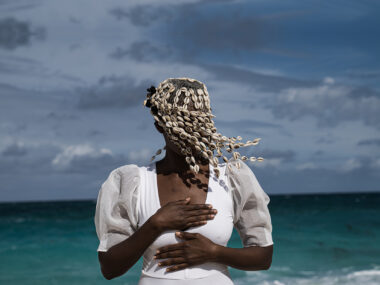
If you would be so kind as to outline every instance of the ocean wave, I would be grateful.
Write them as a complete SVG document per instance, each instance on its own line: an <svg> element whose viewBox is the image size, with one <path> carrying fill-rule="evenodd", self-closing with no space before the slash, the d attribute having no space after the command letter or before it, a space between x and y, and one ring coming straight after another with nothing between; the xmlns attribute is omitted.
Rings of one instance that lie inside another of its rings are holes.
<svg viewBox="0 0 380 285"><path fill-rule="evenodd" d="M352 271L354 270L351 268L346 268L339 270L323 272L307 272L309 276L301 272L295 272L294 275L299 274L299 276L278 276L282 274L275 274L270 271L247 272L247 276L238 279L234 281L236 285L256 284L261 285L322 285L359 285L363 284L370 285L376 285L380 284L380 266L376 266L369 269Z"/></svg>

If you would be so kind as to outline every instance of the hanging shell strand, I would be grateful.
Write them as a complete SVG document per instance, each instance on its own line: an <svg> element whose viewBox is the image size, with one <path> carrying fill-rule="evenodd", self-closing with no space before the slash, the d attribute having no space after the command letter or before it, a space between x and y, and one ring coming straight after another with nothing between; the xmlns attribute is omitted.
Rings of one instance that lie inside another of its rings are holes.
<svg viewBox="0 0 380 285"><path fill-rule="evenodd" d="M220 157L231 170L231 164L240 170L241 166L239 161L231 163L231 159L228 159L222 151L224 150L232 154L233 159L239 159L252 162L265 160L261 157L253 157L241 156L237 149L248 146L256 146L262 138L256 138L252 141L248 140L243 144L241 136L233 137L227 137L217 132L213 119L215 117L211 111L209 96L207 88L202 82L194 79L193 78L169 78L161 82L153 94L149 93L149 98L144 101L143 105L152 109L150 111L158 125L162 127L166 133L168 138L176 145L184 156L190 168L194 173L198 173L200 168L198 162L195 158L202 158L208 160L214 167L214 171L217 177L221 174L218 166ZM163 149L159 149L152 158L152 162L157 155L161 154Z"/></svg>
<svg viewBox="0 0 380 285"><path fill-rule="evenodd" d="M152 156L151 161L153 161L156 157L157 156L161 154L164 149L166 149L166 146L162 148L157 150L155 155Z"/></svg>

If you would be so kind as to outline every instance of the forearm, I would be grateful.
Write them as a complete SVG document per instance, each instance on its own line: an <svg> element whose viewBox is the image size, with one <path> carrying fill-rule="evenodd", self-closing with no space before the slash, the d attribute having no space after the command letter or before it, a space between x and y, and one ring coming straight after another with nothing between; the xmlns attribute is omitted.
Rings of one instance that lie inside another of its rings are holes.
<svg viewBox="0 0 380 285"><path fill-rule="evenodd" d="M156 227L150 219L145 223L132 235L128 238L122 242L112 247L105 253L101 253L99 256L101 267L102 272L106 279L111 279L117 277L124 274L126 272L137 262L144 252L154 241L161 233L161 230Z"/></svg>
<svg viewBox="0 0 380 285"><path fill-rule="evenodd" d="M213 261L220 263L242 270L247 270L251 271L258 270L265 270L269 268L271 264L272 260L273 249L273 245L265 247L254 246L242 248L232 248L226 247L219 245L215 245L213 250L212 257Z"/></svg>

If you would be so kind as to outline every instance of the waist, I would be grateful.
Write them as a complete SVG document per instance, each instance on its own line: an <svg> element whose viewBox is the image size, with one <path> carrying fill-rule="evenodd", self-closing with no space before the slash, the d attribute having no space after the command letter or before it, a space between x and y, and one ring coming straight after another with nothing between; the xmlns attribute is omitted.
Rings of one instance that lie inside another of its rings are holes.
<svg viewBox="0 0 380 285"><path fill-rule="evenodd" d="M158 261L154 260L149 263L149 268L142 268L142 276L152 277L156 278L167 279L182 279L180 280L203 278L208 277L214 275L222 274L229 278L230 274L226 265L218 263L211 262L207 262L199 265L195 265L179 270L171 272L166 272L166 268L171 266L158 266Z"/></svg>

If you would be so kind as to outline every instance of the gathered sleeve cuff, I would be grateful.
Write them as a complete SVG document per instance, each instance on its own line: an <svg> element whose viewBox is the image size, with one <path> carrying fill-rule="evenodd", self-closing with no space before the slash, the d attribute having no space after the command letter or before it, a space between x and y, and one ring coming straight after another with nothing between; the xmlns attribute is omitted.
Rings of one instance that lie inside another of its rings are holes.
<svg viewBox="0 0 380 285"><path fill-rule="evenodd" d="M139 167L133 164L129 164L118 168L111 171L107 178L101 186L98 194L94 220L96 231L99 240L99 244L97 251L106 251L113 246L123 241L133 234L137 230L138 218L137 212L139 184L140 185Z"/></svg>
<svg viewBox="0 0 380 285"><path fill-rule="evenodd" d="M258 246L265 247L273 244L272 235L272 226L270 213L268 207L270 201L269 197L262 188L250 167L240 159L233 159L227 163L231 165L226 170L227 178L233 199L234 209L234 225L242 241L244 247L253 246ZM240 170L235 166L236 162L240 162Z"/></svg>

